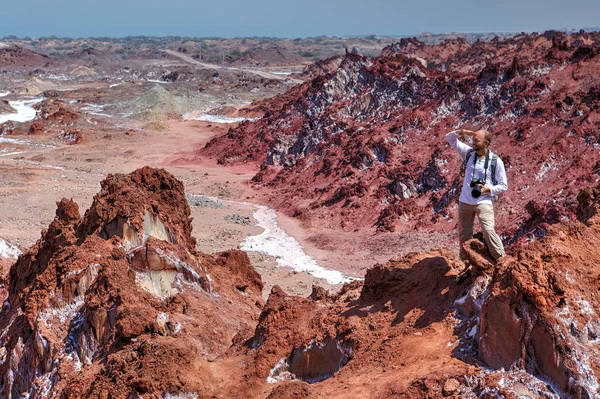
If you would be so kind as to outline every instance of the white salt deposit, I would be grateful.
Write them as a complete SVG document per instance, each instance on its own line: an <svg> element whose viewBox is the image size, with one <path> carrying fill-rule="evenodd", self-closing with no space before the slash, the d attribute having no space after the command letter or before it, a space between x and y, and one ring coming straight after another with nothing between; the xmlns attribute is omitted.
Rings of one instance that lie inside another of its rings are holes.
<svg viewBox="0 0 600 399"><path fill-rule="evenodd" d="M104 109L105 105L93 104L89 103L84 105L86 106L81 109L89 114L100 116L108 117L112 116L102 112Z"/></svg>
<svg viewBox="0 0 600 399"><path fill-rule="evenodd" d="M5 240L0 238L0 258L9 259L16 259L22 252L15 246L10 244L6 241Z"/></svg>
<svg viewBox="0 0 600 399"><path fill-rule="evenodd" d="M286 358L282 358L275 366L274 368L270 370L269 376L267 378L267 382L270 384L274 384L283 381L295 379L295 375L287 371L288 367L287 360Z"/></svg>
<svg viewBox="0 0 600 399"><path fill-rule="evenodd" d="M210 200L216 203L224 203L256 208L252 215L257 222L256 225L264 230L260 235L247 237L240 245L240 249L247 251L255 251L275 257L278 267L287 267L299 272L305 272L317 278L325 279L329 284L340 284L359 279L347 276L338 271L327 269L322 267L311 257L305 253L300 243L280 228L277 223L277 215L275 210L265 206L247 202L241 202L222 199L217 197L201 196ZM193 198L199 196L189 195Z"/></svg>
<svg viewBox="0 0 600 399"><path fill-rule="evenodd" d="M197 399L198 395L195 393L176 393L178 394L165 392L163 395L163 399Z"/></svg>
<svg viewBox="0 0 600 399"><path fill-rule="evenodd" d="M159 322L169 323L169 318L168 314L162 312L158 314L156 319L158 323Z"/></svg>
<svg viewBox="0 0 600 399"><path fill-rule="evenodd" d="M27 144L27 142L23 140L15 139L14 138L2 137L0 135L0 144L13 144L20 145Z"/></svg>
<svg viewBox="0 0 600 399"><path fill-rule="evenodd" d="M71 79L72 78L64 74L50 74L45 77L50 80L67 81Z"/></svg>
<svg viewBox="0 0 600 399"><path fill-rule="evenodd" d="M46 327L50 327L52 324L52 320L56 318L59 320L60 324L65 324L67 320L79 310L84 304L84 300L82 296L77 296L73 302L64 306L60 307L56 307L49 306L45 309L38 313L38 320L46 325Z"/></svg>
<svg viewBox="0 0 600 399"><path fill-rule="evenodd" d="M239 123L245 121L255 121L260 118L255 118L233 117L228 117L219 115L215 115L203 114L194 118L197 120L204 121L214 123L222 123L226 124L231 123Z"/></svg>
<svg viewBox="0 0 600 399"><path fill-rule="evenodd" d="M277 215L274 209L269 208L265 206L252 204L256 209L252 216L257 220L257 225L265 230L260 235L247 237L242 243L240 249L248 251L257 251L275 257L278 267L288 267L299 272L306 272L317 278L325 279L329 284L341 284L353 280L339 271L327 269L322 267L311 257L304 253L302 246L292 237L291 237L277 225Z"/></svg>
<svg viewBox="0 0 600 399"><path fill-rule="evenodd" d="M60 170L65 170L65 168L64 167L46 164L41 164L43 163L33 161L21 160L21 162L29 164L38 166L42 168ZM9 154L4 154L7 155Z"/></svg>
<svg viewBox="0 0 600 399"><path fill-rule="evenodd" d="M6 92L0 92L0 97L4 97L10 94L10 92L8 91Z"/></svg>
<svg viewBox="0 0 600 399"><path fill-rule="evenodd" d="M30 100L9 101L10 106L14 108L18 112L12 114L0 115L0 124L4 123L8 121L23 122L29 121L34 119L36 115L36 111L32 106L42 101L42 99L32 99Z"/></svg>
<svg viewBox="0 0 600 399"><path fill-rule="evenodd" d="M24 151L14 151L16 152L12 152L4 153L0 154L0 157L15 155L22 154L20 153L24 153Z"/></svg>
<svg viewBox="0 0 600 399"><path fill-rule="evenodd" d="M582 315L592 315L595 313L593 309L590 304L581 297L580 298L574 299L573 302L579 306L579 313Z"/></svg>

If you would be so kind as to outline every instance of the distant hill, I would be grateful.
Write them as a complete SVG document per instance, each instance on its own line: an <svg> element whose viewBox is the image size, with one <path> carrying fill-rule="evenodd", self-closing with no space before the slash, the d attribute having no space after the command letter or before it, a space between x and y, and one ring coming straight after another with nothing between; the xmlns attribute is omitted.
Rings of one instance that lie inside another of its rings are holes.
<svg viewBox="0 0 600 399"><path fill-rule="evenodd" d="M0 67L12 66L15 67L31 67L48 65L56 62L55 60L47 56L19 46L5 45L7 46L0 46Z"/></svg>

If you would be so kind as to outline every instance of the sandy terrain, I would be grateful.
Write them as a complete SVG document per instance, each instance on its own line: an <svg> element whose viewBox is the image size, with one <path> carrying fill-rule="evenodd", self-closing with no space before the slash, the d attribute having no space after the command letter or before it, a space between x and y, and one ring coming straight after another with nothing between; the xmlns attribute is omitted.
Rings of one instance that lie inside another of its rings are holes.
<svg viewBox="0 0 600 399"><path fill-rule="evenodd" d="M242 67L207 69L203 63L181 53L167 52L157 58L121 60L99 55L88 68L82 60L75 58L45 66L31 78L26 69L47 61L34 53L23 52L25 70L15 68L13 77L0 78L0 93L21 115L15 118L10 109L0 117L4 123L0 145L0 236L24 250L33 244L55 216L56 202L63 198L73 198L83 210L89 207L101 181L110 173L128 173L143 166L163 167L183 181L188 195L216 197L224 201L225 207L213 207L204 202L192 206L194 235L198 240L198 249L204 252L216 252L241 246L246 237L262 233L253 217L257 205L269 203L267 190L254 190L249 181L258 171L256 163L225 167L197 153L213 137L225 133L236 124L222 122L239 121L248 116L239 112L240 107L256 99L265 98L284 91L298 82L280 71ZM289 264L316 263L315 267L333 270L346 281L363 278L365 271L376 263L383 263L396 255L453 242L452 237L433 237L423 234L374 234L370 229L344 232L312 225L279 213L276 222L298 245L311 260L291 252L284 256ZM339 279L322 280L308 273L278 266L275 257L250 250L253 266L261 273L265 286L263 296L267 296L274 284L279 284L287 293L305 296L310 295L313 284L335 289L341 286ZM24 114L22 108L26 104L38 106L36 119L29 108Z"/></svg>
<svg viewBox="0 0 600 399"><path fill-rule="evenodd" d="M0 189L0 208L3 216L0 228L0 236L25 250L39 238L41 229L46 228L53 218L57 202L64 197L74 199L83 210L90 206L93 196L99 190L99 183L109 173L128 173L145 165L165 168L183 181L188 195L217 197L226 200L222 209L203 204L191 207L193 218L193 234L198 240L198 250L211 253L238 247L246 237L260 234L263 230L256 226L252 215L256 208L239 202L261 203L260 195L248 185L248 180L258 171L252 166L223 167L209 160L186 162L184 150L200 147L216 134L223 133L228 126L192 120L188 121L169 121L169 129L163 133L148 130L130 131L107 131L86 137L86 141L79 145L65 145L43 148L48 138L36 136L26 137L28 144L24 152L0 157L0 171L2 178ZM402 249L393 246L375 256L372 249L366 249L365 240L351 234L340 237L337 233L304 229L296 219L279 215L279 225L301 244L306 254L312 257L323 267L340 271L353 278L361 278L367 268L377 261L384 261ZM256 252L249 252L253 265L261 273L265 286L264 293L265 299L273 285L278 283L287 293L305 296L311 293L312 283L331 288L339 288L306 273L278 267L273 257ZM249 225L225 220L230 215L251 218ZM401 236L387 238L396 245L400 245Z"/></svg>

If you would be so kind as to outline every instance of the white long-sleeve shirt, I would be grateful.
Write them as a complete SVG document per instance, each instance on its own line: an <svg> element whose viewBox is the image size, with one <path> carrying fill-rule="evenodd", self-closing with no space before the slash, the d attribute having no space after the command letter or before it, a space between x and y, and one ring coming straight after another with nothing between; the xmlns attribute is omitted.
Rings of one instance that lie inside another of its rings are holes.
<svg viewBox="0 0 600 399"><path fill-rule="evenodd" d="M464 179L459 201L471 205L475 205L487 203L493 205L494 197L506 191L508 187L505 167L500 157L497 157L495 173L496 185L493 184L493 180L491 174L491 161L488 167L487 174L484 186L490 189L491 194L483 194L478 198L473 198L471 194L472 189L470 185L472 178L479 179L483 179L485 174L484 165L485 167L485 157L479 157L474 152L467 163L465 173ZM453 131L446 135L446 139L450 145L461 157L463 163L472 147L458 140L459 135ZM473 171L474 164L473 157L477 157L474 176ZM492 154L490 150L490 160Z"/></svg>

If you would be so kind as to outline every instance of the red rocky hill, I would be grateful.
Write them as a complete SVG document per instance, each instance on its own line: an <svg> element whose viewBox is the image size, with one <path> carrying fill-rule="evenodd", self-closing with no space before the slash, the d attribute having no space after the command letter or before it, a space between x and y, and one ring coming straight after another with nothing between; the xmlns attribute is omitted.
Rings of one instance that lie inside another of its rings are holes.
<svg viewBox="0 0 600 399"><path fill-rule="evenodd" d="M55 64L56 60L45 55L37 53L28 49L16 45L12 46L7 46L0 49L0 67L26 67L47 66L51 64Z"/></svg>
<svg viewBox="0 0 600 399"><path fill-rule="evenodd" d="M0 396L8 398L257 398L594 398L598 396L600 313L598 298L600 267L600 186L583 190L578 196L577 220L550 225L546 236L493 267L482 252L482 243L474 239L464 246L473 269L468 277L456 279L464 265L453 252L443 249L406 255L370 269L363 280L346 284L337 295L315 286L309 298L293 297L274 287L265 305L261 299L262 282L243 252L233 251L210 255L197 252L182 184L167 172L146 167L127 175L109 175L83 218L74 202L64 199L58 203L56 217L37 243L18 258L1 284L7 288L0 316Z"/></svg>
<svg viewBox="0 0 600 399"><path fill-rule="evenodd" d="M568 35L556 31L470 44L459 39L432 46L408 38L386 48L377 59L348 53L338 68L260 104L265 113L261 120L244 123L208 143L202 152L218 159L221 163L256 162L263 166L253 180L275 192L268 196L277 208L316 223L349 229L374 226L381 230L408 230L425 228L440 231L454 231L456 224L456 202L461 183L461 162L445 142L444 133L459 127L490 130L493 135L492 149L502 157L507 167L509 191L502 196L497 211L496 223L508 242L542 235L559 217L574 218L570 211L580 188L599 180L600 166L600 33L580 33Z"/></svg>
<svg viewBox="0 0 600 399"><path fill-rule="evenodd" d="M202 390L202 384L193 373L195 361L210 362L225 351L238 331L251 329L255 325L262 303L261 295L262 283L243 252L231 251L211 256L197 252L191 233L190 211L180 182L163 170L144 168L127 175L109 175L89 210L81 218L77 204L64 198L58 205L56 217L37 243L20 257L11 269L8 278L8 292L0 317L0 342L2 361L0 365L0 396L6 398L26 396L32 398L106 398L159 397L184 390Z"/></svg>

